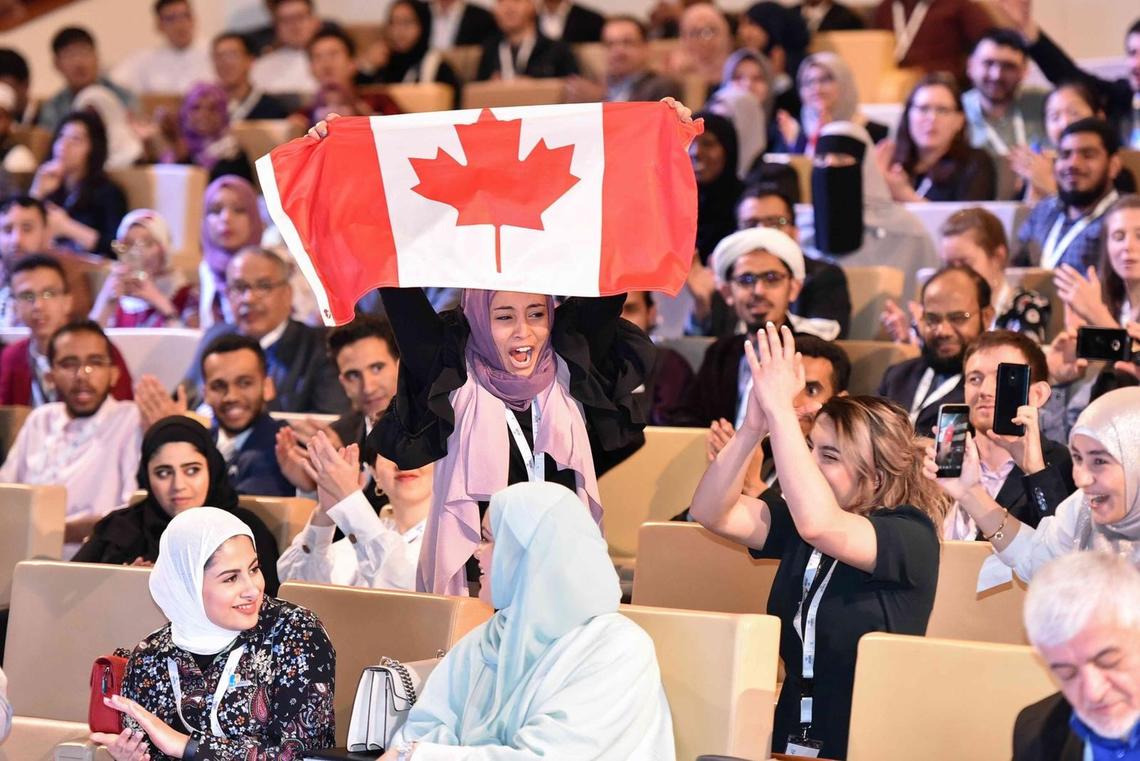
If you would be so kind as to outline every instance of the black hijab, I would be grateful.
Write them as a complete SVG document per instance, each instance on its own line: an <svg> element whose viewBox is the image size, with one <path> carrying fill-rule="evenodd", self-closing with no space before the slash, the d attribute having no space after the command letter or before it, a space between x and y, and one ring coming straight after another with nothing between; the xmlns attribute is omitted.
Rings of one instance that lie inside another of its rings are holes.
<svg viewBox="0 0 1140 761"><path fill-rule="evenodd" d="M696 243L702 262L706 261L718 242L724 237L736 230L736 208L742 189L742 185L736 174L738 162L738 141L735 127L728 118L708 112L694 114L694 118L703 118L705 132L714 136L723 148L725 155L724 168L716 178L705 184L698 183L698 226Z"/></svg>
<svg viewBox="0 0 1140 761"><path fill-rule="evenodd" d="M768 44L763 52L768 56L776 45L783 48L786 57L785 72L794 79L802 61L806 56L810 38L810 33L800 14L778 2L766 0L754 4L746 10L745 14L752 23L763 28L768 37Z"/></svg>
<svg viewBox="0 0 1140 761"><path fill-rule="evenodd" d="M391 53L387 64L376 73L378 81L384 83L399 83L403 81L409 70L419 66L429 49L432 31L432 22L430 9L427 4L418 0L398 0L389 7L389 21L395 6L400 5L409 6L417 16L421 29L420 37L409 51L402 53Z"/></svg>
<svg viewBox="0 0 1140 761"><path fill-rule="evenodd" d="M825 134L818 139L815 156L822 157L831 154L840 154L852 157L856 162L849 166L813 166L811 173L812 203L814 210L815 245L819 251L829 254L848 254L861 248L864 240L863 162L875 159L866 155L866 144L851 136L839 134Z"/></svg>

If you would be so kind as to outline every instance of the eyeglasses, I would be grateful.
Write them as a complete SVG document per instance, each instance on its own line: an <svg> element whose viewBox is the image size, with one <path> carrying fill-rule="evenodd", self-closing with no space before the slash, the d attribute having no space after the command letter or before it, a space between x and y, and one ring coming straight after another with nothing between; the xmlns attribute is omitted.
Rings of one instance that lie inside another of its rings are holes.
<svg viewBox="0 0 1140 761"><path fill-rule="evenodd" d="M805 89L816 87L820 87L834 83L835 79L831 74L814 77L807 77L802 81L801 86Z"/></svg>
<svg viewBox="0 0 1140 761"><path fill-rule="evenodd" d="M913 112L921 116L928 116L943 117L958 113L957 109L953 107L934 105L915 105L910 108Z"/></svg>
<svg viewBox="0 0 1140 761"><path fill-rule="evenodd" d="M790 278L789 274L785 272L773 271L768 271L761 273L743 273L734 277L732 282L741 287L747 289L753 289L757 283L761 283L767 288L775 287L780 285Z"/></svg>
<svg viewBox="0 0 1140 761"><path fill-rule="evenodd" d="M52 289L47 289L38 292L34 291L23 291L15 294L14 298L30 306L40 299L46 302L50 302L65 295L63 291Z"/></svg>
<svg viewBox="0 0 1140 761"><path fill-rule="evenodd" d="M959 328L965 326L974 315L970 312L966 311L951 312L944 314L929 311L923 313L922 322L929 328L933 329L939 326L945 321L950 323L952 327Z"/></svg>
<svg viewBox="0 0 1140 761"><path fill-rule="evenodd" d="M740 229L749 229L759 227L778 229L792 225L792 220L785 216L781 215L769 215L771 216L751 217L741 220Z"/></svg>
<svg viewBox="0 0 1140 761"><path fill-rule="evenodd" d="M228 296L235 298L243 296L249 293L259 297L265 297L272 293L274 290L287 284L287 280L281 280L277 281L258 281L254 283L249 283L242 281L234 281L226 284L225 291Z"/></svg>
<svg viewBox="0 0 1140 761"><path fill-rule="evenodd" d="M87 374L97 371L107 370L114 364L109 356L93 356L82 360L77 357L67 357L55 362L55 368L67 374L75 376L83 372Z"/></svg>

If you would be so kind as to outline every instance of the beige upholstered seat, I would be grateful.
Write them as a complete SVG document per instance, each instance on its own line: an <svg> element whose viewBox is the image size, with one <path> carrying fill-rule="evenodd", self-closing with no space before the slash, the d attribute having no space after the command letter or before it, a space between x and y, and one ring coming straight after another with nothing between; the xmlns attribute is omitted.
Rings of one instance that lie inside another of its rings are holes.
<svg viewBox="0 0 1140 761"><path fill-rule="evenodd" d="M305 526L316 504L312 499L297 497L278 497L243 495L239 498L239 504L257 515L276 538L279 552L283 552L289 546L293 539Z"/></svg>
<svg viewBox="0 0 1140 761"><path fill-rule="evenodd" d="M621 612L646 630L653 640L672 717L678 759L692 759L703 753L729 755L752 761L769 758L776 691L779 619L769 616L687 611L624 605Z"/></svg>
<svg viewBox="0 0 1140 761"><path fill-rule="evenodd" d="M208 180L208 172L200 167L187 165L155 165L114 170L107 174L123 189L127 197L128 209L149 208L160 212L169 224L174 252L172 264L189 275L195 274L200 258L200 232L204 209L204 193Z"/></svg>
<svg viewBox="0 0 1140 761"><path fill-rule="evenodd" d="M669 522L649 522L640 527L632 600L637 605L707 611L762 614L766 611L767 599L778 564L777 560L758 560L751 558L744 546L719 537L695 523Z"/></svg>
<svg viewBox="0 0 1140 761"><path fill-rule="evenodd" d="M481 45L465 45L453 47L442 52L444 58L450 65L462 82L472 82L476 77L482 52Z"/></svg>
<svg viewBox="0 0 1140 761"><path fill-rule="evenodd" d="M926 636L952 639L1014 644L1026 644L1022 616L1026 587L1015 575L1013 581L981 593L976 592L978 576L983 562L993 555L989 542L946 541L942 543L938 582L933 609Z"/></svg>
<svg viewBox="0 0 1140 761"><path fill-rule="evenodd" d="M148 592L149 568L45 561L25 561L17 564L13 580L10 621L6 642L5 669L9 681L8 692L17 716L83 722L87 721L88 678L94 659L119 647L130 648L167 622Z"/></svg>
<svg viewBox="0 0 1140 761"><path fill-rule="evenodd" d="M1010 758L1013 724L1020 709L1056 691L1047 668L1030 647L874 633L862 637L858 649L848 752L848 761L1006 761Z"/></svg>
<svg viewBox="0 0 1140 761"><path fill-rule="evenodd" d="M498 80L479 82L472 82L464 86L461 97L463 108L489 108L515 106L556 104L563 102L563 80L556 78L528 78L508 81Z"/></svg>
<svg viewBox="0 0 1140 761"><path fill-rule="evenodd" d="M435 82L425 83L402 83L387 85L384 90L404 112L413 113L451 110L454 100L454 88L446 84Z"/></svg>
<svg viewBox="0 0 1140 761"><path fill-rule="evenodd" d="M637 553L637 533L642 523L651 520L667 520L687 507L707 464L705 430L696 428L648 427L645 432L646 444L632 456L599 478L599 488L604 514L604 527L611 554L615 559L632 559Z"/></svg>
<svg viewBox="0 0 1140 761"><path fill-rule="evenodd" d="M23 424L31 411L31 407L26 405L0 405L0 441L5 452L10 451Z"/></svg>
<svg viewBox="0 0 1140 761"><path fill-rule="evenodd" d="M811 52L832 51L839 55L851 67L860 101L872 103L903 102L922 72L915 70L897 68L893 54L895 41L893 32L881 30L859 30L822 32L813 36Z"/></svg>
<svg viewBox="0 0 1140 761"><path fill-rule="evenodd" d="M876 266L843 267L847 278L852 310L849 334L851 339L863 340L876 339L881 333L880 316L888 299L900 303L903 292L905 276L901 269L876 264Z"/></svg>
<svg viewBox="0 0 1140 761"><path fill-rule="evenodd" d="M290 119L275 119L273 120L248 120L236 122L231 126L232 132L252 163L276 147L304 134L304 131Z"/></svg>
<svg viewBox="0 0 1140 761"><path fill-rule="evenodd" d="M81 722L74 722L16 716L13 720L12 731L7 741L0 745L0 761L111 761L111 757L105 750L96 755L94 746L85 741L90 731L85 719Z"/></svg>
<svg viewBox="0 0 1140 761"><path fill-rule="evenodd" d="M7 607L11 601L13 573L18 562L35 558L57 559L61 556L66 515L66 489L60 485L42 485L0 484L0 500L4 513L4 530L0 532L0 607Z"/></svg>
<svg viewBox="0 0 1140 761"><path fill-rule="evenodd" d="M365 666L377 663L381 657L386 656L403 661L414 661L436 656L440 650L447 650L466 633L490 617L492 610L478 599L392 591L288 582L280 588L279 597L312 610L323 623L336 651L336 683L335 700L337 743L344 745L357 684Z"/></svg>
<svg viewBox="0 0 1140 761"><path fill-rule="evenodd" d="M848 390L851 395L875 394L884 373L888 367L899 362L918 356L920 350L915 346L884 341L858 340L843 340L837 342L846 352L852 363L852 374Z"/></svg>

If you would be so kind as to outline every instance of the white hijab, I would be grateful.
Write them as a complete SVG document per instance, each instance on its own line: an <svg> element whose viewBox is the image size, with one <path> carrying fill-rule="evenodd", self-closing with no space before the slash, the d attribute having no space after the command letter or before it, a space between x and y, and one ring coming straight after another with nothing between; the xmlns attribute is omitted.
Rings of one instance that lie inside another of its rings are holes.
<svg viewBox="0 0 1140 761"><path fill-rule="evenodd" d="M140 159L144 152L143 143L131 126L128 111L118 96L104 85L94 84L83 89L74 97L73 110L89 110L95 112L103 122L106 132L108 144L107 159L103 168L109 170L130 167Z"/></svg>
<svg viewBox="0 0 1140 761"><path fill-rule="evenodd" d="M152 597L171 623L171 639L177 647L195 654L206 655L219 653L239 635L240 631L225 629L215 624L207 617L202 596L205 565L216 550L229 539L236 536L248 536L253 543L254 537L248 526L231 513L214 507L200 507L180 513L173 518L161 536L159 551L149 582Z"/></svg>

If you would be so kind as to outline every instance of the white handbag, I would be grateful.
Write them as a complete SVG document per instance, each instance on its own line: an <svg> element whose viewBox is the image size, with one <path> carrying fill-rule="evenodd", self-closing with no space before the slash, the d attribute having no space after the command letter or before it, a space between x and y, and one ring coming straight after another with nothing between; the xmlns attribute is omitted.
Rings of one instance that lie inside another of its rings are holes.
<svg viewBox="0 0 1140 761"><path fill-rule="evenodd" d="M385 656L379 664L365 668L359 682L348 729L347 744L349 752L387 749L398 730L404 723L412 706L416 702L421 686L440 659L424 660L405 664Z"/></svg>

